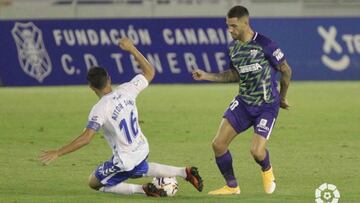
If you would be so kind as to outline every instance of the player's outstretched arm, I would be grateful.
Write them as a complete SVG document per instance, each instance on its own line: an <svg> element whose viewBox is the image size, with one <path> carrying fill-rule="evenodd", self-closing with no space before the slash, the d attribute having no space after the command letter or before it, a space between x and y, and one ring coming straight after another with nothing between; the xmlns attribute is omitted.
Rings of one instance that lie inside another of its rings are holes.
<svg viewBox="0 0 360 203"><path fill-rule="evenodd" d="M290 83L292 72L292 71L286 60L285 60L280 64L279 65L279 71L281 72L280 85L280 99L281 97L280 103L280 107L284 109L289 109L290 105L288 103L286 96L288 88Z"/></svg>
<svg viewBox="0 0 360 203"><path fill-rule="evenodd" d="M235 82L239 80L239 76L236 70L232 69L219 73L209 73L204 71L200 69L197 69L192 72L192 75L194 79L199 81L204 80L216 82Z"/></svg>
<svg viewBox="0 0 360 203"><path fill-rule="evenodd" d="M86 128L84 132L70 143L56 150L47 150L42 152L39 158L42 163L46 165L47 165L58 158L59 157L66 154L77 150L88 144L92 139L96 132L96 131L92 129Z"/></svg>
<svg viewBox="0 0 360 203"><path fill-rule="evenodd" d="M128 53L132 54L139 64L141 69L142 69L144 77L148 80L149 84L151 82L155 75L155 71L153 67L141 53L141 52L137 50L137 49L134 45L131 40L125 37L120 39L119 44L120 48L124 50L130 52Z"/></svg>

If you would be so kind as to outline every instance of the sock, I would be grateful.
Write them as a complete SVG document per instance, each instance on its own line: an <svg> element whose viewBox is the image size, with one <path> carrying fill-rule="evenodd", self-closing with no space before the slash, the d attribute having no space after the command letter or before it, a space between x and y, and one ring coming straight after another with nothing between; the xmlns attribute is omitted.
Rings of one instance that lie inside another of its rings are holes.
<svg viewBox="0 0 360 203"><path fill-rule="evenodd" d="M150 164L149 162L149 168L147 173L146 176L155 177L170 177L179 176L185 178L186 178L187 175L186 174L185 167L178 167L160 164L151 162Z"/></svg>
<svg viewBox="0 0 360 203"><path fill-rule="evenodd" d="M260 161L255 158L255 161L261 166L262 170L262 171L266 171L270 169L271 165L270 164L270 160L269 153L267 149L264 150L266 150L266 154L264 159L261 161Z"/></svg>
<svg viewBox="0 0 360 203"><path fill-rule="evenodd" d="M119 184L112 186L105 186L100 188L99 191L106 192L114 193L124 195L128 195L136 193L140 193L145 194L144 190L142 189L142 185L133 184L123 183L119 183Z"/></svg>
<svg viewBox="0 0 360 203"><path fill-rule="evenodd" d="M227 186L232 187L236 187L238 186L237 181L234 175L232 163L232 157L230 152L228 150L225 154L219 157L216 157L216 163L219 169L223 176L226 181Z"/></svg>

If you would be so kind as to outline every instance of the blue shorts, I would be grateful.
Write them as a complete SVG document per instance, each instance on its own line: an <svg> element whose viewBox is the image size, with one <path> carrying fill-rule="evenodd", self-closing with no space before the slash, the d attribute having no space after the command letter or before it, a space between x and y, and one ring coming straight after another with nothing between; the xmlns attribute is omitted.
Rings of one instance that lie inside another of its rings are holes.
<svg viewBox="0 0 360 203"><path fill-rule="evenodd" d="M105 186L112 186L122 182L130 178L137 178L142 177L147 173L148 169L148 164L145 158L145 160L144 160L132 170L130 171L123 171L121 172L119 167L118 167L113 164L113 157L108 161L104 162L103 164L99 165L95 171L95 175L98 180Z"/></svg>
<svg viewBox="0 0 360 203"><path fill-rule="evenodd" d="M266 139L269 139L270 135L275 123L275 121L278 115L280 104L276 102L272 104L263 104L260 106L254 106L246 104L238 95L230 104L228 108L224 113L223 118L226 118L238 134L246 130L250 127L253 126L255 133L260 135Z"/></svg>

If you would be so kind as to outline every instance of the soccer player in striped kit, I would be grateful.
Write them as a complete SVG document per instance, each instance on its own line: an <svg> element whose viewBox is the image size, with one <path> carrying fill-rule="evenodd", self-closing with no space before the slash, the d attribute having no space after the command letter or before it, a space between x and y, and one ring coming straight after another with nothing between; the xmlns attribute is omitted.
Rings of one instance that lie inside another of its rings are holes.
<svg viewBox="0 0 360 203"><path fill-rule="evenodd" d="M235 6L228 11L226 21L229 32L234 40L229 45L230 69L220 73L208 73L198 69L192 72L194 80L204 80L218 82L238 82L239 86L239 93L230 104L224 114L216 135L212 142L212 145L216 160L216 163L226 182L225 186L219 189L209 192L210 195L219 195L240 194L240 188L234 174L232 163L232 157L228 147L234 138L240 133L251 127L255 128L250 151L256 162L260 165L262 174L264 189L266 193L271 194L275 191L276 185L272 166L270 163L270 155L266 147L276 120L280 107L288 110L289 106L286 96L291 77L291 69L288 64L282 51L272 40L261 34L252 30L249 23L249 12L244 6ZM276 77L277 72L281 72L280 83L280 91L278 91Z"/></svg>

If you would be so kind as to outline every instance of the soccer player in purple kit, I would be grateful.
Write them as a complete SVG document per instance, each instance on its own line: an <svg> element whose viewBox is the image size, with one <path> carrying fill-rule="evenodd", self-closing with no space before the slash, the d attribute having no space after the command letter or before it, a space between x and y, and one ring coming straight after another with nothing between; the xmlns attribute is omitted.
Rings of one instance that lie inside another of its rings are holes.
<svg viewBox="0 0 360 203"><path fill-rule="evenodd" d="M266 193L271 194L275 191L276 185L272 167L270 163L270 155L266 147L268 141L280 108L288 109L289 105L286 96L291 77L291 69L288 64L283 53L273 41L265 36L252 30L249 23L249 13L246 7L240 6L235 6L228 11L226 21L229 32L234 40L229 45L230 69L219 73L209 73L199 69L193 71L193 78L196 80L204 80L218 82L239 82L239 93L230 104L224 114L216 135L212 142L212 146L216 159L216 163L226 182L225 186L219 189L209 192L210 195L223 195L240 194L240 188L234 174L232 163L232 157L228 147L231 142L239 133L243 132L252 126L254 129L254 133L250 151L256 162L261 166L264 189ZM276 73L281 72L280 83L280 92L277 88Z"/></svg>

